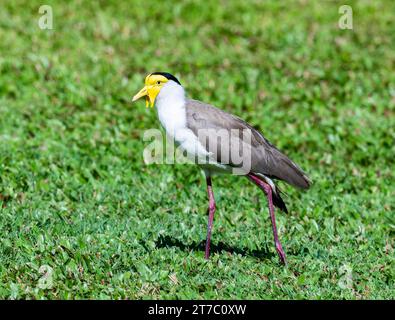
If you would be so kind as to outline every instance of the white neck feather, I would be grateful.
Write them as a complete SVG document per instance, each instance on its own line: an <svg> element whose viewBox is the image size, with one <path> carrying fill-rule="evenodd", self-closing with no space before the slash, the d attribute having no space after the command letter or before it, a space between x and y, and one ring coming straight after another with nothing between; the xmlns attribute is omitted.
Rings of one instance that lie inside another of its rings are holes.
<svg viewBox="0 0 395 320"><path fill-rule="evenodd" d="M156 106L158 114L159 119L162 125L170 136L174 137L176 133L179 129L185 129L186 127L185 93L183 87L171 80L163 86L163 87L156 98Z"/></svg>
<svg viewBox="0 0 395 320"><path fill-rule="evenodd" d="M194 133L187 126L186 108L185 105L186 103L185 92L182 86L173 81L169 81L163 86L156 99L156 104L159 120L169 136L174 139L177 144L190 155L192 155L192 160L195 160L195 155L205 158L209 154L206 149L202 146Z"/></svg>

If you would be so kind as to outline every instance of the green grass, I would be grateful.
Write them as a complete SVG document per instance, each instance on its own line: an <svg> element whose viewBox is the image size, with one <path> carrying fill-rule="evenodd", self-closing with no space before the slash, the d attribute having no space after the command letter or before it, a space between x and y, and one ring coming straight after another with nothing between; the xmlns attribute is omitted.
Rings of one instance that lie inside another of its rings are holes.
<svg viewBox="0 0 395 320"><path fill-rule="evenodd" d="M395 283L394 237L395 233L394 141L395 137L395 26L393 20L395 1L349 1L354 10L354 30L338 29L340 2L334 1L239 1L202 2L132 1L72 1L68 5L46 0L54 11L54 30L42 30L37 27L39 1L2 1L0 12L0 297L8 299L152 298L343 299L393 299ZM265 136L304 168L315 182L310 191L301 192L285 186L289 215L278 213L279 232L289 260L288 269L280 265L273 245L270 222L264 195L245 179L229 176L217 177L213 180L218 209L214 221L212 259L204 261L207 203L204 179L198 169L189 165L144 165L142 153L147 144L142 138L145 129L160 127L155 113L141 102L131 105L131 98L141 87L146 74L153 71L168 71L177 75L192 97L208 102L240 116L262 130Z"/></svg>

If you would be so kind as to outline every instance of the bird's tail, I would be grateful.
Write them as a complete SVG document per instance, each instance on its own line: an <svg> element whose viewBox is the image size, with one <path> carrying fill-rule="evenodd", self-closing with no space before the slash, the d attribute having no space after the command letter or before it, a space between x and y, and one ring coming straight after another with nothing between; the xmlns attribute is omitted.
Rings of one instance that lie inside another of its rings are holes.
<svg viewBox="0 0 395 320"><path fill-rule="evenodd" d="M275 184L271 179L261 174L259 174L251 173L246 176L257 185L266 193L265 189L264 188L260 183L264 183L270 187L272 191L272 195L273 205L280 209L282 211L286 213L288 213L288 211L286 205L281 196L281 194L285 194Z"/></svg>
<svg viewBox="0 0 395 320"><path fill-rule="evenodd" d="M275 206L281 210L282 211L286 213L288 213L288 211L286 205L281 196L282 191L276 186L276 190L272 193L273 202L274 206Z"/></svg>

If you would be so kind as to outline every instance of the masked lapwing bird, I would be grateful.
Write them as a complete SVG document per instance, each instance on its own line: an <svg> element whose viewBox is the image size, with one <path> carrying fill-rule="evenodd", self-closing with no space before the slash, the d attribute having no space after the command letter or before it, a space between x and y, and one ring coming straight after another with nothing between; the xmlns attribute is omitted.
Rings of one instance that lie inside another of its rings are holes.
<svg viewBox="0 0 395 320"><path fill-rule="evenodd" d="M292 161L267 140L261 133L246 122L235 116L208 104L187 98L184 89L176 77L168 73L162 72L156 72L148 75L145 80L145 86L133 98L133 102L145 96L147 107L156 107L158 117L161 124L170 138L174 139L176 145L191 159L203 169L206 177L209 206L205 258L209 259L210 243L214 214L216 208L212 184L212 176L217 173L227 173L245 176L265 193L267 198L275 245L276 250L282 263L286 264L286 257L278 236L275 218L274 206L287 213L288 211L274 180L281 180L297 188L308 189L311 183L305 173Z"/></svg>

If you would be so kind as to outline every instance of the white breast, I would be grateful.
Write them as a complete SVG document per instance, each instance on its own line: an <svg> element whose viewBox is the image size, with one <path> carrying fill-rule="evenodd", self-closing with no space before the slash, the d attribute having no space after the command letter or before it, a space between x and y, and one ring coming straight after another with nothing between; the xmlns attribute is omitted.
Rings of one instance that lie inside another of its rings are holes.
<svg viewBox="0 0 395 320"><path fill-rule="evenodd" d="M159 93L156 99L156 106L158 114L159 119L162 125L166 131L170 136L175 137L175 133L180 129L185 129L186 127L185 93L184 89L173 81L168 81L163 87Z"/></svg>
<svg viewBox="0 0 395 320"><path fill-rule="evenodd" d="M179 85L173 81L169 81L162 88L156 99L156 106L159 120L169 136L175 140L177 144L191 156L205 157L210 154L206 150L200 143L195 135L191 130L187 128L187 123L185 105L185 92L182 86Z"/></svg>

